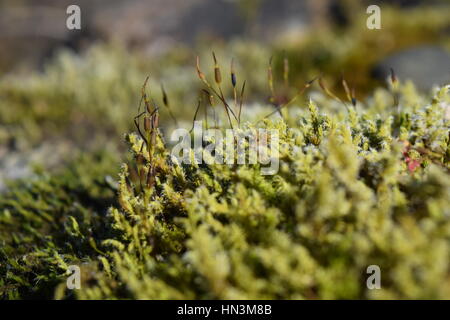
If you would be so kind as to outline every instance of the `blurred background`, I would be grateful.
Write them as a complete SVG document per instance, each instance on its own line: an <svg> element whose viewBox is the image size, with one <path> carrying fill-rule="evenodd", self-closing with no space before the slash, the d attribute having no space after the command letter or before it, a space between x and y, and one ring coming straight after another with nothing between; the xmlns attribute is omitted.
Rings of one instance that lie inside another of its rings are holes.
<svg viewBox="0 0 450 320"><path fill-rule="evenodd" d="M212 75L211 51L215 52L227 77L231 59L235 58L238 83L247 80L247 104L268 104L267 66L272 55L276 87L286 96L314 76L324 72L328 84L342 95L339 84L342 74L355 87L357 98L363 101L376 87L384 86L390 67L394 68L400 79L410 80L425 94L434 86L450 83L450 0L392 0L388 1L342 0L198 0L0 0L0 191L5 189L7 180L31 176L36 166L49 170L56 170L79 154L107 154L112 168L117 169L124 153L123 133L133 129L133 117L137 111L141 88L146 76L151 75L147 90L158 105L162 102L161 85L165 87L174 113L180 124L188 128L194 114L200 85L195 72L195 59L198 54L205 73ZM81 30L68 30L66 26L66 9L71 3L81 7ZM381 6L381 30L370 30L366 28L367 7L372 4ZM284 57L289 61L289 88L282 85ZM162 109L161 119L163 130L173 125L167 111Z"/></svg>

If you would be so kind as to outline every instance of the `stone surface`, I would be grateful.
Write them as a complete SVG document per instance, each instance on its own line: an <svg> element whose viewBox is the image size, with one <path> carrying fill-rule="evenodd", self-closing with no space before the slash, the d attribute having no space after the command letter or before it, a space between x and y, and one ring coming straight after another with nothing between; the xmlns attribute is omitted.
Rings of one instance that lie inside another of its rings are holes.
<svg viewBox="0 0 450 320"><path fill-rule="evenodd" d="M47 169L51 169L59 166L65 158L67 158L73 151L71 143L66 141L53 141L51 142L45 142L38 147L27 151L19 150L13 150L4 146L0 146L0 195L7 190L7 182L18 179L33 178L33 165L41 165Z"/></svg>
<svg viewBox="0 0 450 320"><path fill-rule="evenodd" d="M408 79L413 81L417 87L423 90L428 90L435 85L444 85L450 83L450 53L442 48L435 46L422 46L405 50L388 57L377 64L373 71L374 76L382 80L386 79L390 73L390 68L393 68L400 79L406 80Z"/></svg>
<svg viewBox="0 0 450 320"><path fill-rule="evenodd" d="M66 7L75 2L70 0L40 0L39 3L29 0L19 1L7 1L0 2L0 70L9 69L17 63L24 66L42 64L42 60L51 55L53 51L62 46L67 46L76 49L88 43L98 40L120 39L131 47L138 46L142 47L168 45L175 43L193 44L200 36L205 35L227 39L250 32L253 38L272 39L285 29L295 26L300 28L307 23L309 18L307 1L273 0L98 0L79 0L75 3L81 7L82 31L71 31L66 28ZM252 11L256 15L251 18Z"/></svg>

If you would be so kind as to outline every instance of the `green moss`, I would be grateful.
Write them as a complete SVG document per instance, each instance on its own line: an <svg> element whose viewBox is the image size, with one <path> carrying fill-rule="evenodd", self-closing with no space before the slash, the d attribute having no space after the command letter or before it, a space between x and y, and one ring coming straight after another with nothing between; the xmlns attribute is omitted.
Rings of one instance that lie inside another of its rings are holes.
<svg viewBox="0 0 450 320"><path fill-rule="evenodd" d="M95 264L99 252L95 247L95 243L111 235L109 226L104 224L104 221L108 207L116 203L114 196L117 186L111 176L115 175L117 164L115 157L103 152L89 156L85 155L78 157L61 172L50 174L38 170L34 177L26 180L11 183L7 192L0 196L0 298L53 298L55 286L64 279L64 274L69 264L84 264L85 268Z"/></svg>
<svg viewBox="0 0 450 320"><path fill-rule="evenodd" d="M171 160L170 150L160 134L149 156L141 138L133 132L126 137L133 160L121 167L118 186L103 179L113 166L105 157L82 159L59 175L51 176L43 174L14 188L2 198L0 216L0 293L4 298L51 297L74 297L82 299L140 298L155 299L276 299L335 298L450 298L450 212L450 161L449 121L442 106L449 104L448 87L440 89L429 103L408 85L400 86L401 110L392 107L392 98L386 90L379 89L363 108L346 110L336 102L317 94L307 107L291 106L286 122L280 119L260 121L258 127L278 129L280 136L280 171L272 176L261 176L259 165L226 166L222 165L178 165ZM70 291L64 287L69 264L81 265L82 273L82 290ZM380 266L382 274L382 290L369 290L366 286L366 267L373 264ZM151 167L155 172L155 184L147 184L145 179ZM241 129L252 128L257 125L247 122ZM421 103L408 104L411 99Z"/></svg>
<svg viewBox="0 0 450 320"><path fill-rule="evenodd" d="M82 155L61 171L53 173L38 171L33 177L13 183L0 199L0 297L7 299L44 297L94 299L102 298L199 299L406 298L449 298L450 208L449 86L437 90L432 97L418 93L411 82L398 87L399 108L395 107L391 89L377 89L365 100L352 107L314 91L309 102L298 100L283 112L284 120L276 114L269 120L256 122L274 109L264 103L244 105L242 131L258 127L277 130L280 135L280 171L272 176L261 176L259 165L179 165L170 158L170 147L164 134L169 116L166 109L160 108L163 127L150 153L136 133L126 134L130 160L121 167L117 185L115 176L119 168L117 154L102 152ZM34 145L48 134L56 136L63 134L82 141L94 139L101 133L102 147L130 129L132 106L137 106L140 86L145 76L138 61L116 48L98 47L88 52L82 60L66 52L42 74L34 74L24 84L20 78L0 83L0 93L5 108L0 108L0 120L8 125L6 134L0 133L0 139L11 137ZM188 76L194 68L173 67L173 60L162 73L164 78L173 80L170 92L171 105L178 119L188 118L195 112L191 99L197 91L198 83ZM230 45L246 58L237 68L239 84L244 78L255 84L249 96L267 96L266 79L253 70L263 69L268 59L267 51L248 50L250 45L237 42ZM373 264L379 265L382 273L382 289L371 291L366 288L366 267ZM70 264L80 265L82 272L82 290L67 291L65 282ZM146 183L150 170L154 170L154 183ZM224 60L227 47L216 53ZM291 97L290 89L276 91ZM152 98L156 84L150 80ZM189 95L184 101L180 94L187 91ZM332 58L338 67L343 61ZM232 91L224 84L225 95ZM291 76L304 77L294 72Z"/></svg>

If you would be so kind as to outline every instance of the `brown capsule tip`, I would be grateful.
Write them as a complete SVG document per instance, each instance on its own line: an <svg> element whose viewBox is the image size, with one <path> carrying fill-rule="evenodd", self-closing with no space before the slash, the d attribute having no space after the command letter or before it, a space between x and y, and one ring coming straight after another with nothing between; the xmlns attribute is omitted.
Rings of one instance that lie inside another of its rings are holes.
<svg viewBox="0 0 450 320"><path fill-rule="evenodd" d="M146 109L148 113L151 113L152 112L151 107L149 103L146 103Z"/></svg>
<svg viewBox="0 0 450 320"><path fill-rule="evenodd" d="M168 104L168 98L165 90L163 85L161 85L162 95L163 95L162 99L163 97L163 102L165 106L168 106L169 102Z"/></svg>
<svg viewBox="0 0 450 320"><path fill-rule="evenodd" d="M237 76L233 73L231 73L231 82L233 87L236 87L237 82L236 77Z"/></svg>
<svg viewBox="0 0 450 320"><path fill-rule="evenodd" d="M236 76L234 66L234 58L232 58L231 63L231 82L233 87L236 87L237 82L236 80Z"/></svg>
<svg viewBox="0 0 450 320"><path fill-rule="evenodd" d="M144 128L146 132L150 131L151 129L151 122L150 118L146 116L144 119Z"/></svg>
<svg viewBox="0 0 450 320"><path fill-rule="evenodd" d="M201 70L200 69L200 65L199 58L197 55L196 66L197 72L199 77L201 80L205 80L205 76Z"/></svg>
<svg viewBox="0 0 450 320"><path fill-rule="evenodd" d="M391 79L392 83L396 83L397 82L397 78L393 68L390 68L391 75Z"/></svg>
<svg viewBox="0 0 450 320"><path fill-rule="evenodd" d="M215 80L217 84L220 84L222 80L221 73L219 67L216 66L214 69L215 75Z"/></svg>
<svg viewBox="0 0 450 320"><path fill-rule="evenodd" d="M156 111L152 117L152 128L155 129L159 127L159 113L157 112Z"/></svg>

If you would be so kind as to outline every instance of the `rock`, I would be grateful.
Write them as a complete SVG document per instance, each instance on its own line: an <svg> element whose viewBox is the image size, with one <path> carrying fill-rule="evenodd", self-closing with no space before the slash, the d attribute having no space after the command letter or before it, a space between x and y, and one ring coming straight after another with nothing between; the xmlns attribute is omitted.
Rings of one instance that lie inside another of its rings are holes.
<svg viewBox="0 0 450 320"><path fill-rule="evenodd" d="M0 193L7 191L7 181L31 178L34 176L33 167L35 165L40 165L49 170L56 168L62 165L64 158L73 153L73 145L68 141L53 141L51 142L45 142L40 146L30 150L24 151L14 151L4 146L0 146Z"/></svg>
<svg viewBox="0 0 450 320"><path fill-rule="evenodd" d="M143 47L166 45L180 43L193 45L201 34L225 39L246 34L250 30L252 38L257 38L271 40L287 28L292 29L293 24L300 29L309 22L308 6L306 1L276 0L122 0L79 0L75 2L81 8L81 30L68 30L66 26L66 7L74 2L70 0L41 0L37 3L32 0L25 0L15 3L11 1L0 2L0 70L11 70L16 65L31 67L40 65L59 48L66 47L78 50L97 40L119 39L131 47Z"/></svg>
<svg viewBox="0 0 450 320"><path fill-rule="evenodd" d="M393 68L399 79L404 80L411 79L420 90L428 90L437 85L442 86L450 83L450 54L442 48L435 46L422 46L405 50L397 53L384 59L375 66L373 70L373 76L381 80L385 80L390 75L390 68Z"/></svg>

